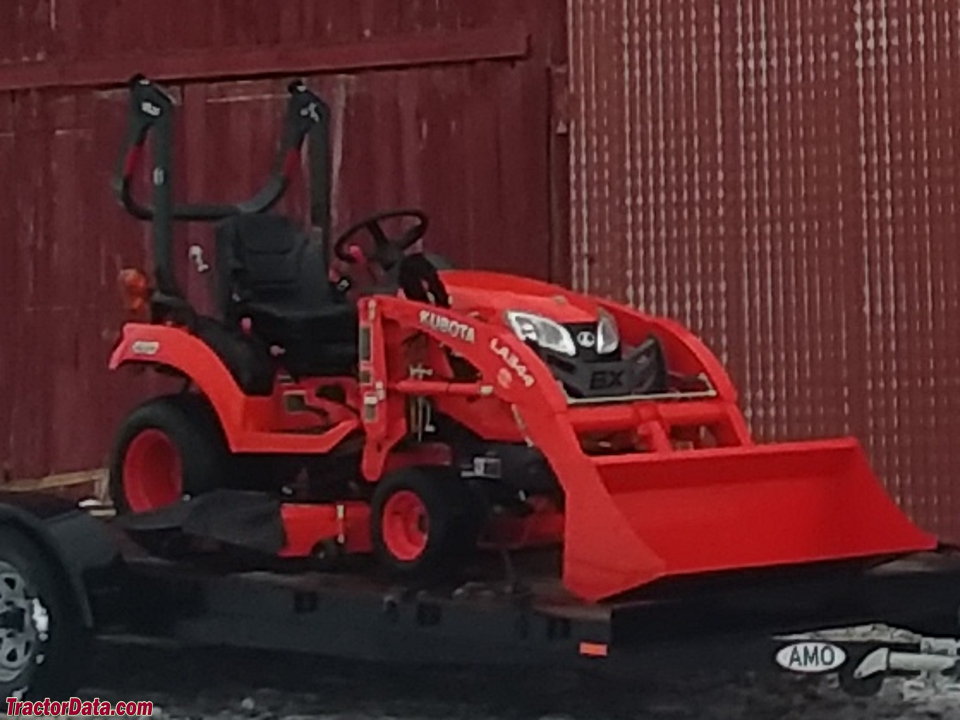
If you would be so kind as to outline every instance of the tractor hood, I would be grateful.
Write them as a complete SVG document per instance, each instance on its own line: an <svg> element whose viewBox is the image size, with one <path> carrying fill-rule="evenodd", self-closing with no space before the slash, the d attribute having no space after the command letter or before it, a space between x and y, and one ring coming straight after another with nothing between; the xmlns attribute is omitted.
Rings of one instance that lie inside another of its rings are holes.
<svg viewBox="0 0 960 720"><path fill-rule="evenodd" d="M451 270L440 273L450 294L453 308L476 315L489 322L495 322L509 311L520 311L538 315L562 324L598 322L601 306L588 297L577 295L558 286L536 280L492 272Z"/></svg>
<svg viewBox="0 0 960 720"><path fill-rule="evenodd" d="M623 397L640 393L657 394L667 390L665 361L660 343L649 333L628 338L622 343L618 322L608 307L594 299L544 282L495 273L467 271L449 271L441 274L453 308L489 323L508 327L535 351L571 398Z"/></svg>

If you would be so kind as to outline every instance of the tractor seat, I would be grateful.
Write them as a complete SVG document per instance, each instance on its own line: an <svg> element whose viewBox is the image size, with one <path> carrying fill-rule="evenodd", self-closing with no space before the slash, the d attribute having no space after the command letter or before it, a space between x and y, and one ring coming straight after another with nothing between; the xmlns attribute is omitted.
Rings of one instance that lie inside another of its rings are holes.
<svg viewBox="0 0 960 720"><path fill-rule="evenodd" d="M219 306L226 324L236 328L244 318L249 318L253 334L270 345L282 348L281 365L295 377L324 376L352 373L358 360L358 318L355 306L344 299L330 283L323 248L286 217L268 214L236 216L221 223L216 231Z"/></svg>

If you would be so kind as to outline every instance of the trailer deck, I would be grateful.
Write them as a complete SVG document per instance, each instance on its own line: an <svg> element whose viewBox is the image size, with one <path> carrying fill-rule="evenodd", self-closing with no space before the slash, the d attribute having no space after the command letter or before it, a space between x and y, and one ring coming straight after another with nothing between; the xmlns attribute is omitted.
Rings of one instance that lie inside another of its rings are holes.
<svg viewBox="0 0 960 720"><path fill-rule="evenodd" d="M401 587L366 572L321 572L290 561L268 562L228 553L192 553L186 558L162 559L122 539L125 579L115 607L125 607L123 626L110 631L158 638L189 646L225 646L299 652L364 660L428 664L515 664L587 669L616 676L717 668L774 669L777 653L786 646L816 640L841 649L847 668L825 667L820 658L805 658L806 667L788 668L803 672L840 669L850 680L857 664L878 646L875 641L823 632L831 629L876 622L934 636L957 635L957 610L960 606L960 555L950 551L916 554L867 565L849 562L807 567L674 579L604 603L586 604L567 594L557 580L536 572L550 562L549 556L511 568L511 574L444 587ZM922 653L920 641L897 647L901 653ZM941 646L940 651L956 659L956 650Z"/></svg>

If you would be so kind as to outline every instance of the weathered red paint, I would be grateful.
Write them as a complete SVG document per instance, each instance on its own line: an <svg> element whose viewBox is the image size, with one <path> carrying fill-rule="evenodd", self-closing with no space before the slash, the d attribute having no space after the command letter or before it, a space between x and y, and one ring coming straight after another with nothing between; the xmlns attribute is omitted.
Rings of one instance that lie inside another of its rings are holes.
<svg viewBox="0 0 960 720"><path fill-rule="evenodd" d="M158 82L219 81L254 78L294 73L353 72L375 69L396 69L497 60L523 60L529 52L529 34L524 24L510 26L370 40L319 47L313 45L285 47L281 53L274 48L207 49L174 55L163 54L148 58L139 53L123 57L80 61L68 64L47 60L0 67L0 91L76 87L81 88L123 86L133 74L143 74Z"/></svg>
<svg viewBox="0 0 960 720"><path fill-rule="evenodd" d="M960 124L960 26L954 2L830 0L681 0L580 0L568 3L570 44L571 235L575 285L677 318L704 338L721 356L740 389L748 421L758 437L768 439L854 433L866 444L872 462L902 506L922 525L960 540L960 443L960 395L955 391L960 373L960 211L960 164L956 129Z"/></svg>
<svg viewBox="0 0 960 720"><path fill-rule="evenodd" d="M118 209L109 188L124 130L127 95L117 84L134 71L156 72L179 100L177 171L180 196L215 200L247 196L263 179L275 152L287 79L301 75L330 101L334 115L334 230L383 207L420 205L434 221L426 244L460 264L518 270L545 277L551 269L550 238L567 230L551 207L551 184L566 182L565 159L551 159L549 66L565 59L561 0L293 0L283 3L79 0L11 0L0 3L0 296L4 309L0 338L0 472L22 478L102 466L117 422L135 401L174 384L151 373L108 375L105 364L124 317L115 279L122 268L146 263L145 229ZM212 258L211 228L195 225L179 230L182 281L200 308L209 308L210 276L188 271L187 246L196 243ZM307 203L302 180L295 185L284 208L305 219Z"/></svg>

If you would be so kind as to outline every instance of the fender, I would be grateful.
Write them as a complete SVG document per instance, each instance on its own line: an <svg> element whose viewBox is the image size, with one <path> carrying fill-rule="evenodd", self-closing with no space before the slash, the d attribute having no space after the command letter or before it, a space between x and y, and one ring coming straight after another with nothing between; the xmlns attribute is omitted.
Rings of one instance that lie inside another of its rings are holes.
<svg viewBox="0 0 960 720"><path fill-rule="evenodd" d="M129 364L139 364L163 366L174 369L192 380L197 387L210 401L219 418L229 445L235 449L243 428L242 423L248 400L220 358L201 340L184 329L170 326L135 323L128 323L123 328L122 335L110 358L109 367L112 371Z"/></svg>
<svg viewBox="0 0 960 720"><path fill-rule="evenodd" d="M245 395L225 365L208 345L184 329L170 326L135 323L124 325L122 336L110 359L109 368L113 370L128 364L140 364L162 366L174 369L190 379L209 400L219 419L229 448L236 453L327 453L360 426L359 419L344 419L325 433L308 435L278 431L276 403L274 397L252 397Z"/></svg>

